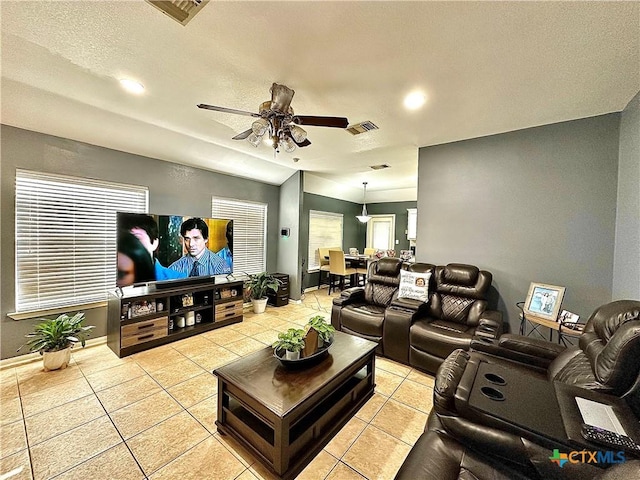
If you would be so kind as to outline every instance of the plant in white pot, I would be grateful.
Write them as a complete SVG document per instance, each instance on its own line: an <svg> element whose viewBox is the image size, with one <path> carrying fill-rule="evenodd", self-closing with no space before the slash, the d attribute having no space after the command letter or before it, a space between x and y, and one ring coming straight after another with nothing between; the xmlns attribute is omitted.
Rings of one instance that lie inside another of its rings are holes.
<svg viewBox="0 0 640 480"><path fill-rule="evenodd" d="M43 358L44 371L66 368L70 360L70 352L73 345L79 342L84 347L90 330L95 326L83 326L84 312L78 312L72 317L64 313L53 319L45 319L35 327L33 332L25 335L29 340L17 350L27 346L31 352L39 351Z"/></svg>
<svg viewBox="0 0 640 480"><path fill-rule="evenodd" d="M296 360L300 358L300 352L305 346L304 336L305 334L304 330L300 329L291 328L284 332L278 333L278 340L276 340L272 346L277 355L277 350L285 350L285 358L288 360Z"/></svg>
<svg viewBox="0 0 640 480"><path fill-rule="evenodd" d="M261 272L261 273L250 275L249 279L245 282L245 287L248 289L250 297L252 301L254 313L262 313L265 311L267 300L267 293L270 289L276 293L282 281L271 275L266 272Z"/></svg>

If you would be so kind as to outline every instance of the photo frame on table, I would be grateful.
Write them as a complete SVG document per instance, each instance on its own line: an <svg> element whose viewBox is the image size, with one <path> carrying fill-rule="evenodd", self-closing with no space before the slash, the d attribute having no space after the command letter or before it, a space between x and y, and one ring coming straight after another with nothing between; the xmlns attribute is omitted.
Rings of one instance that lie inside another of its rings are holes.
<svg viewBox="0 0 640 480"><path fill-rule="evenodd" d="M557 321L565 291L565 287L533 282L531 282L523 309L525 313L538 317L553 321Z"/></svg>

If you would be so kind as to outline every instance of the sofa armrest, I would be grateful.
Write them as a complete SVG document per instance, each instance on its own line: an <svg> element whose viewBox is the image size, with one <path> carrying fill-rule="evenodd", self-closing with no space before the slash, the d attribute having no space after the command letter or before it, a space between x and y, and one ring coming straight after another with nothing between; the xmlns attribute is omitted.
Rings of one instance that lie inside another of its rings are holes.
<svg viewBox="0 0 640 480"><path fill-rule="evenodd" d="M409 365L410 335L410 329L413 322L416 317L421 315L427 304L423 301L406 298L394 298L385 311L383 329L383 347L384 355L390 359Z"/></svg>
<svg viewBox="0 0 640 480"><path fill-rule="evenodd" d="M333 305L342 307L356 302L364 301L364 287L351 287L353 288L346 289L342 291L340 297L333 298Z"/></svg>
<svg viewBox="0 0 640 480"><path fill-rule="evenodd" d="M504 334L499 338L498 345L504 349L515 353L519 353L528 356L539 357L551 361L557 357L566 347L542 339L534 338L513 334Z"/></svg>
<svg viewBox="0 0 640 480"><path fill-rule="evenodd" d="M494 339L500 337L503 332L503 327L502 312L491 310L486 310L479 319L479 324L474 333L476 336Z"/></svg>
<svg viewBox="0 0 640 480"><path fill-rule="evenodd" d="M426 307L427 303L422 301L409 298L396 298L391 301L390 307L397 309L405 310L410 312L413 314L417 313L422 308Z"/></svg>
<svg viewBox="0 0 640 480"><path fill-rule="evenodd" d="M532 338L514 334L502 334L498 339L476 336L472 340L470 349L482 352L511 361L523 364L546 371L553 360L558 356L560 352L564 351L565 347L542 339Z"/></svg>

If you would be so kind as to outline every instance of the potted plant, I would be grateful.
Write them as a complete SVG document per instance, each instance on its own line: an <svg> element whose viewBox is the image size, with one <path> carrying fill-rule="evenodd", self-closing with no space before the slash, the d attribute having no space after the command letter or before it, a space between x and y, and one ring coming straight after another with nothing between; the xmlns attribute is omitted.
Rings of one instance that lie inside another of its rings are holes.
<svg viewBox="0 0 640 480"><path fill-rule="evenodd" d="M66 314L62 314L54 319L45 319L35 327L33 332L25 335L29 340L17 350L21 350L24 346L28 346L31 352L39 351L43 358L44 371L46 371L66 368L70 360L70 351L72 346L79 341L84 348L90 330L95 326L83 326L84 316L84 312L79 312L71 317Z"/></svg>
<svg viewBox="0 0 640 480"><path fill-rule="evenodd" d="M252 301L254 313L263 313L266 307L267 299L267 292L270 290L277 291L281 282L280 280L266 272L261 272L250 276L245 285L249 292L250 297Z"/></svg>
<svg viewBox="0 0 640 480"><path fill-rule="evenodd" d="M318 348L322 348L325 343L331 343L335 329L331 324L326 321L325 317L320 315L313 316L315 317L310 318L307 324L308 328L316 331L318 335Z"/></svg>
<svg viewBox="0 0 640 480"><path fill-rule="evenodd" d="M305 334L304 330L300 329L291 328L284 332L278 333L278 339L272 346L275 352L279 350L285 350L285 358L288 360L296 360L300 358L300 352L305 346L304 336Z"/></svg>

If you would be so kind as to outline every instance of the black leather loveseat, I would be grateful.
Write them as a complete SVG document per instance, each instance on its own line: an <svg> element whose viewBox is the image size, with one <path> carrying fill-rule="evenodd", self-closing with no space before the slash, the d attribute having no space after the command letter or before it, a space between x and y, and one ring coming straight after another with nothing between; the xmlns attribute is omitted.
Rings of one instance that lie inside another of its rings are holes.
<svg viewBox="0 0 640 480"><path fill-rule="evenodd" d="M467 478L479 479L640 479L640 455L624 451L624 464L619 457L609 456L610 462L597 465L589 461L567 461L562 464L551 460L562 452L611 450L606 447L585 441L580 434L580 426L584 420L577 405L579 398L612 404L624 428L637 440L640 436L640 301L622 300L603 305L591 315L576 347L563 348L551 343L513 335L505 335L485 352L474 350L482 344L472 343L471 351L457 350L447 357L438 370L433 394L433 407L425 432L412 449L396 478L402 480L413 478L440 480ZM504 398L493 397L494 393L504 393Z"/></svg>
<svg viewBox="0 0 640 480"><path fill-rule="evenodd" d="M452 351L460 348L468 350L475 337L496 338L503 332L502 312L490 310L486 298L492 279L491 273L466 264L451 264L440 266L424 263L404 264L398 258L383 258L369 265L366 286L346 289L333 302L331 318L332 325L338 330L365 338L378 343L377 353L393 360L433 373ZM404 289L404 283L418 283L421 278L424 284L424 297L420 292L420 288Z"/></svg>

